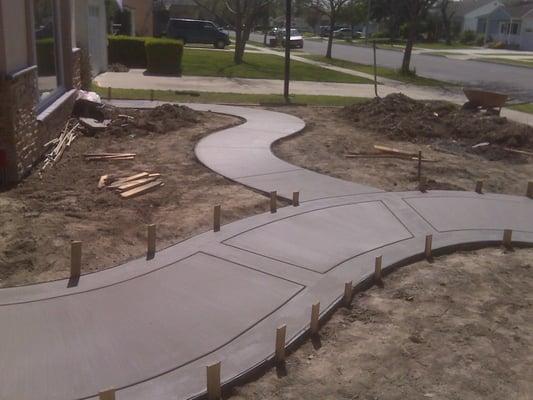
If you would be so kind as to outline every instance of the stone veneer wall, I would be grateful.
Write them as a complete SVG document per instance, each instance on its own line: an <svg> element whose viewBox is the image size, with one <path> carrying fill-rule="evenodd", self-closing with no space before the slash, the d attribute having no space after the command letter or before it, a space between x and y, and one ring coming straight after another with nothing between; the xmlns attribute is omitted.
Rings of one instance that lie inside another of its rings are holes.
<svg viewBox="0 0 533 400"><path fill-rule="evenodd" d="M2 116L0 140L0 148L4 148L7 154L7 166L6 177L9 182L20 180L31 168L37 158L41 155L42 150L35 141L38 134L37 121L37 108L36 99L38 98L37 67L31 67L1 81L1 90L2 108L0 113Z"/></svg>
<svg viewBox="0 0 533 400"><path fill-rule="evenodd" d="M10 182L19 181L29 173L35 164L39 162L47 151L44 144L54 138L59 136L66 122L70 117L75 99L74 92L69 96L42 120L37 120L38 78L36 67L30 67L7 78L0 79L0 185ZM81 53L78 49L73 54L73 78L72 87L78 90L81 86ZM5 157L6 165L2 165Z"/></svg>

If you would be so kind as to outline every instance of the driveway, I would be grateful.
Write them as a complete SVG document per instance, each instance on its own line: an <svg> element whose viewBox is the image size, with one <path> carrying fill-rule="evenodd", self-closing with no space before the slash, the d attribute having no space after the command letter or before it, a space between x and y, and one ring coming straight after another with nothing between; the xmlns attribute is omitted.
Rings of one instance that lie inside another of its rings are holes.
<svg viewBox="0 0 533 400"><path fill-rule="evenodd" d="M460 60L425 54L413 54L412 66L420 76L456 83L467 86L475 86L487 89L505 92L522 101L533 102L533 69L529 68L467 60ZM334 44L333 57L344 60L365 64L372 64L372 49L360 46ZM378 49L377 57L378 65L385 67L397 69L401 66L403 55L402 51ZM303 49L310 54L325 54L327 43L311 40L306 40ZM262 42L264 36L252 33L251 40Z"/></svg>

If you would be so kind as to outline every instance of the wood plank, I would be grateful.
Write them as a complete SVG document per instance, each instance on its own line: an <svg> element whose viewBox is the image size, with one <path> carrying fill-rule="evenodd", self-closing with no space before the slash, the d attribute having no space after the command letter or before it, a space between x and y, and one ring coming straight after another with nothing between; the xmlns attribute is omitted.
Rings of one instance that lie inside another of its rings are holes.
<svg viewBox="0 0 533 400"><path fill-rule="evenodd" d="M515 149L507 147L504 147L504 150L515 153L520 154L526 155L529 156L533 156L533 153L531 152L526 151L522 150Z"/></svg>
<svg viewBox="0 0 533 400"><path fill-rule="evenodd" d="M136 156L136 153L87 153L83 155L85 156L83 157L117 157L132 156Z"/></svg>
<svg viewBox="0 0 533 400"><path fill-rule="evenodd" d="M386 153L399 154L412 157L418 157L418 154L416 153L409 152L398 149L385 146L377 145L373 145L374 149L378 150L378 151Z"/></svg>
<svg viewBox="0 0 533 400"><path fill-rule="evenodd" d="M116 188L126 183L136 180L144 178L149 177L149 174L145 172L131 176L122 178L120 178L108 186L110 188Z"/></svg>
<svg viewBox="0 0 533 400"><path fill-rule="evenodd" d="M121 191L126 191L143 185L152 182L156 180L157 178L153 177L155 178L146 178L138 180L128 182L123 185L119 186L117 189Z"/></svg>
<svg viewBox="0 0 533 400"><path fill-rule="evenodd" d="M122 198L130 198L147 193L163 185L163 182L159 180L147 184L131 190L124 192L120 194Z"/></svg>
<svg viewBox="0 0 533 400"><path fill-rule="evenodd" d="M356 154L348 153L343 155L346 158L357 159L368 158L372 159L373 158L388 158L401 159L411 161L418 161L418 157L405 156L400 154ZM437 160L428 159L423 157L422 162L437 162Z"/></svg>

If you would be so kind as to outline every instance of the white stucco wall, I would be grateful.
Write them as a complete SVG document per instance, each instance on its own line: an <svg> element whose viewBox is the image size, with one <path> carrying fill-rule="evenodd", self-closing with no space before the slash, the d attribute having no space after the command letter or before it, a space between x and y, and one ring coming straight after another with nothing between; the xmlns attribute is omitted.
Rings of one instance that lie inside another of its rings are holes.
<svg viewBox="0 0 533 400"><path fill-rule="evenodd" d="M29 66L28 57L27 19L25 1L21 0L14 1L12 0L0 0L1 4L2 13L1 17L2 19L3 35L4 40L5 64L6 73L12 73Z"/></svg>
<svg viewBox="0 0 533 400"><path fill-rule="evenodd" d="M107 54L107 25L106 18L105 0L75 0L75 24L76 40L77 46L82 47L88 50L90 55L93 73L95 75L107 70L108 59Z"/></svg>

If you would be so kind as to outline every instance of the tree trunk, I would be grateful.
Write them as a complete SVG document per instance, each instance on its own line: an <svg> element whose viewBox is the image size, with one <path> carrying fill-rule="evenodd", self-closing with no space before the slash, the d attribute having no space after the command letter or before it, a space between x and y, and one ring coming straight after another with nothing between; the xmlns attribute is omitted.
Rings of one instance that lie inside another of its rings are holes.
<svg viewBox="0 0 533 400"><path fill-rule="evenodd" d="M450 18L449 18L445 9L442 9L441 12L444 31L445 41L446 45L450 46L452 45L451 32L451 23Z"/></svg>
<svg viewBox="0 0 533 400"><path fill-rule="evenodd" d="M235 45L234 60L235 64L240 64L243 62L243 58L244 50L242 47L243 39L243 33L241 21L236 21L235 28L235 32L236 36Z"/></svg>
<svg viewBox="0 0 533 400"><path fill-rule="evenodd" d="M416 40L417 30L417 23L416 19L412 19L410 23L408 37L403 59L401 70L401 74L410 74L410 67L412 52L413 47Z"/></svg>
<svg viewBox="0 0 533 400"><path fill-rule="evenodd" d="M332 57L333 36L334 32L335 22L335 18L332 16L330 19L330 26L328 40L327 50L326 54L326 58L331 59Z"/></svg>

